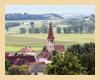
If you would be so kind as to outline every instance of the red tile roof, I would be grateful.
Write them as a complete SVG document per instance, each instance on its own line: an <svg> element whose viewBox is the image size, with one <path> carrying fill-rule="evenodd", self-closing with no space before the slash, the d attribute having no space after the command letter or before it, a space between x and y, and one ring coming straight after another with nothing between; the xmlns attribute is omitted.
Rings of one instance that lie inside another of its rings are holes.
<svg viewBox="0 0 100 80"><path fill-rule="evenodd" d="M14 65L18 65L18 66L26 64L27 66L28 62L28 61L24 59L17 59L15 63L14 64Z"/></svg>
<svg viewBox="0 0 100 80"><path fill-rule="evenodd" d="M55 50L63 52L65 50L64 45L55 45Z"/></svg>
<svg viewBox="0 0 100 80"><path fill-rule="evenodd" d="M34 56L6 56L6 60L7 58L9 60L11 64L15 64L15 63L18 59L22 60L20 59L28 61L30 63L31 62L35 62L35 60Z"/></svg>
<svg viewBox="0 0 100 80"><path fill-rule="evenodd" d="M30 47L26 47L22 48L18 51L20 52L24 52L25 53L30 52L34 52L34 50Z"/></svg>

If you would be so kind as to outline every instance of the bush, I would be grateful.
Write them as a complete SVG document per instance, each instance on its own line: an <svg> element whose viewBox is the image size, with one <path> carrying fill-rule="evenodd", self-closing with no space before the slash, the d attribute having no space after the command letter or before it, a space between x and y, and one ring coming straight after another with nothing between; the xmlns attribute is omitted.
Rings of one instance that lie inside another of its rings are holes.
<svg viewBox="0 0 100 80"><path fill-rule="evenodd" d="M5 61L5 68L7 72L8 70L8 68L12 66L11 65L10 63L6 58Z"/></svg>
<svg viewBox="0 0 100 80"><path fill-rule="evenodd" d="M13 66L8 69L8 74L13 75L28 75L28 66L24 65L20 65L22 66Z"/></svg>

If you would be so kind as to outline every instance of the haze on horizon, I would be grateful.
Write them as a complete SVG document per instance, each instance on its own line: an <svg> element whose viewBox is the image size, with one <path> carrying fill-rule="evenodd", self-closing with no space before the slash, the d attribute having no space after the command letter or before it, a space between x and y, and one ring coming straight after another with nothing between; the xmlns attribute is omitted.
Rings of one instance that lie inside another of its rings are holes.
<svg viewBox="0 0 100 80"><path fill-rule="evenodd" d="M43 14L54 13L63 15L64 14L78 14L82 15L91 14L95 14L95 5L6 5L5 8L5 14L10 13L20 13L24 14L22 13L36 14Z"/></svg>

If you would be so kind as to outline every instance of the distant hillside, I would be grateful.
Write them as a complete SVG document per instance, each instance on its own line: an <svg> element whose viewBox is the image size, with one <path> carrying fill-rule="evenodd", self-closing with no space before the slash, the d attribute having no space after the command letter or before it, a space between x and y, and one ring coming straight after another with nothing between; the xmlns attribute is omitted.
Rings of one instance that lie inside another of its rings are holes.
<svg viewBox="0 0 100 80"><path fill-rule="evenodd" d="M59 33L59 32L62 33L70 34L73 33L77 34L81 33L79 34L86 33L86 34L90 33L88 34L92 33L93 35L95 28L95 16L94 14L86 15L79 15L75 16L67 17L67 13L65 17L63 15L63 17L57 14L44 14L38 15L40 14L34 15L25 13L23 14L18 13L16 14L6 14L5 18L6 16L5 28L8 34L9 33L19 33L22 31L19 29L24 28L25 31L27 31L27 33L47 33L48 29L48 25L51 18L52 20L53 27L54 32Z"/></svg>
<svg viewBox="0 0 100 80"><path fill-rule="evenodd" d="M23 14L19 13L15 13L13 14L5 14L5 20L49 20L50 18L55 19L63 19L63 17L57 14L49 13L51 14L31 14L25 13Z"/></svg>

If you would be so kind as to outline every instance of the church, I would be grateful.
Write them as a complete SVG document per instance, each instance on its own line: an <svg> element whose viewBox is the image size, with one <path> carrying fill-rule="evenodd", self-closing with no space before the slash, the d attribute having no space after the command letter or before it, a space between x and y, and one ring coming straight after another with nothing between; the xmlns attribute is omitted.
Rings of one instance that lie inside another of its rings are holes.
<svg viewBox="0 0 100 80"><path fill-rule="evenodd" d="M65 47L64 49L64 45L59 45L55 44L55 38L53 34L53 32L52 23L50 21L48 31L48 35L47 39L46 46L44 46L42 50L40 55L41 55L42 58L47 58L49 60L52 56L54 51L58 51L59 52L64 53Z"/></svg>

